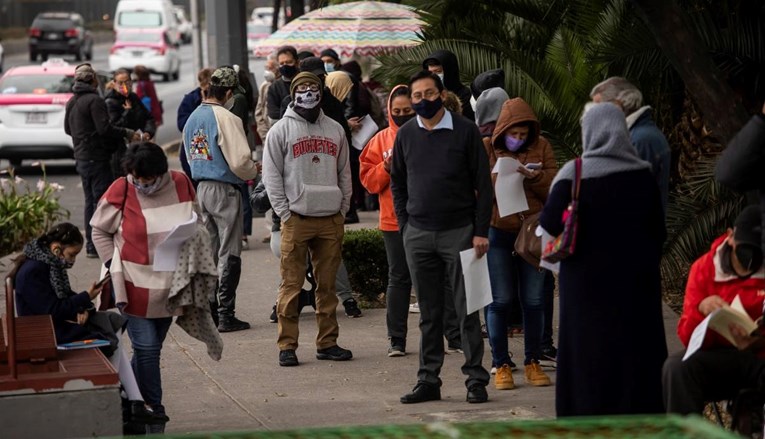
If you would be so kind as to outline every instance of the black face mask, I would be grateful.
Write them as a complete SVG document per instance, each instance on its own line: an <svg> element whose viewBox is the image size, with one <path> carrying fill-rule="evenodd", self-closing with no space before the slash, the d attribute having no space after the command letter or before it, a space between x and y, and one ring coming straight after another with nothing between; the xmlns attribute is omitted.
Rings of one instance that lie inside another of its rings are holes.
<svg viewBox="0 0 765 439"><path fill-rule="evenodd" d="M721 251L721 267L725 273L735 276L743 280L750 278L755 273L759 271L763 263L763 257L762 252L758 247L744 244L736 245L735 255L739 262L749 274L742 276L737 273L733 267L732 261L733 249L726 241Z"/></svg>
<svg viewBox="0 0 765 439"><path fill-rule="evenodd" d="M400 127L410 120L415 117L416 114L410 114L406 115L397 115L399 116L393 115L391 116L393 121L396 125L398 127Z"/></svg>
<svg viewBox="0 0 765 439"><path fill-rule="evenodd" d="M295 105L293 105L293 110L299 115L311 123L315 123L321 111L321 107L319 106L309 109Z"/></svg>
<svg viewBox="0 0 765 439"><path fill-rule="evenodd" d="M280 73L284 78L291 79L295 76L296 76L298 72L298 68L295 66L287 65L283 65L279 67L279 71Z"/></svg>
<svg viewBox="0 0 765 439"><path fill-rule="evenodd" d="M438 98L432 101L423 98L420 102L411 104L412 106L417 115L418 115L425 119L430 119L434 117L442 107L443 105L440 95Z"/></svg>

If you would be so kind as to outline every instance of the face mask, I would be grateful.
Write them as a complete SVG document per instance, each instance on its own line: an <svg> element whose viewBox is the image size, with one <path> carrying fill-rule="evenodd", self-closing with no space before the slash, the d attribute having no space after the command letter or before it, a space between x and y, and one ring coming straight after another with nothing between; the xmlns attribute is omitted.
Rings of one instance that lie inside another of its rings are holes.
<svg viewBox="0 0 765 439"><path fill-rule="evenodd" d="M141 193L143 195L150 195L157 191L159 188L161 180L161 177L157 177L153 183L149 184L142 184L134 180L133 184L137 192Z"/></svg>
<svg viewBox="0 0 765 439"><path fill-rule="evenodd" d="M399 127L403 126L404 124L413 118L414 118L415 114L410 114L406 115L399 115L397 116L393 115L392 118L393 122Z"/></svg>
<svg viewBox="0 0 765 439"><path fill-rule="evenodd" d="M297 92L295 93L294 100L295 106L300 107L306 109L312 109L319 105L321 96L319 92L314 92L310 91L302 92L303 93Z"/></svg>
<svg viewBox="0 0 765 439"><path fill-rule="evenodd" d="M735 254L740 264L749 272L753 274L760 270L763 263L763 257L761 249L755 246L744 244L736 245Z"/></svg>
<svg viewBox="0 0 765 439"><path fill-rule="evenodd" d="M268 82L271 82L276 79L275 73L272 71L268 69L267 69L265 70L264 71L264 80Z"/></svg>
<svg viewBox="0 0 765 439"><path fill-rule="evenodd" d="M505 135L505 145L508 150L512 152L517 152L525 143L525 139L523 140L515 139L514 137L507 135Z"/></svg>
<svg viewBox="0 0 765 439"><path fill-rule="evenodd" d="M63 257L61 257L59 258L64 269L71 269L74 265L75 262L73 261L68 260Z"/></svg>
<svg viewBox="0 0 765 439"><path fill-rule="evenodd" d="M438 73L437 75L440 79L443 85L444 81L444 73Z"/></svg>
<svg viewBox="0 0 765 439"><path fill-rule="evenodd" d="M333 63L324 63L325 72L330 73L335 71L335 64Z"/></svg>
<svg viewBox="0 0 765 439"><path fill-rule="evenodd" d="M436 100L430 101L432 100L423 99L417 103L413 103L412 106L417 115L425 119L430 119L434 117L442 107L442 100L440 96Z"/></svg>
<svg viewBox="0 0 765 439"><path fill-rule="evenodd" d="M287 79L292 79L298 72L298 68L295 66L285 65L279 66L279 70L282 76Z"/></svg>

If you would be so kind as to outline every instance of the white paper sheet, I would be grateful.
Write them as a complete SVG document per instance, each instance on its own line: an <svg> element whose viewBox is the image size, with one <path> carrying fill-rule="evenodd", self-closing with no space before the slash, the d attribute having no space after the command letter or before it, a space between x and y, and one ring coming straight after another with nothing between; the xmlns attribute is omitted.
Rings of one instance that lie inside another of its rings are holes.
<svg viewBox="0 0 765 439"><path fill-rule="evenodd" d="M712 316L711 313L695 328L690 339L687 349L682 361L685 361L701 348L708 328L709 322Z"/></svg>
<svg viewBox="0 0 765 439"><path fill-rule="evenodd" d="M495 185L495 195L500 217L503 217L528 210L529 208L523 184L525 176L517 171L518 167L523 166L519 161L509 157L502 157L498 159L492 172L497 173L497 177Z"/></svg>
<svg viewBox="0 0 765 439"><path fill-rule="evenodd" d="M544 250L548 244L550 242L554 240L554 236L550 235L541 225L537 227L537 236L541 236L541 241L542 249ZM559 273L560 267L560 262L554 263L550 263L541 258L540 263L540 268L548 269L554 273Z"/></svg>
<svg viewBox="0 0 765 439"><path fill-rule="evenodd" d="M352 136L352 146L358 150L363 150L363 149L371 138L376 134L379 128L370 115L366 115L361 121L361 126Z"/></svg>
<svg viewBox="0 0 765 439"><path fill-rule="evenodd" d="M491 289L487 259L487 254L480 258L476 258L475 250L472 248L460 252L460 256L465 285L467 308L467 313L470 314L490 304L492 301Z"/></svg>
<svg viewBox="0 0 765 439"><path fill-rule="evenodd" d="M168 234L164 240L159 244L155 250L153 267L154 271L175 271L176 266L180 255L180 250L184 243L196 233L197 214L192 211L192 216L187 222L176 225Z"/></svg>

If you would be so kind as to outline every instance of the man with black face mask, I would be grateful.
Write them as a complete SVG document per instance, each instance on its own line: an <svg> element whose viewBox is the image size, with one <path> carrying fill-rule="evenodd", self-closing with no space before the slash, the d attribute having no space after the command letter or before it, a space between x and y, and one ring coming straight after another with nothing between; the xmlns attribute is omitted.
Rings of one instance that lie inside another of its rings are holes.
<svg viewBox="0 0 765 439"><path fill-rule="evenodd" d="M762 318L765 295L765 272L762 268L763 254L760 245L762 237L761 212L759 206L748 206L736 219L734 228L716 240L712 245L711 250L696 261L691 268L685 294L683 310L678 326L678 334L683 344L687 346L694 330L706 317L716 310L728 306L737 296L753 321ZM683 362L684 351L669 356L664 365L663 377L665 407L669 413L690 414L701 414L706 402L733 399L743 388L757 388L762 390L765 377L765 349L758 339L735 324L731 329L737 342L738 349L716 332L708 331L702 348Z"/></svg>
<svg viewBox="0 0 765 439"><path fill-rule="evenodd" d="M282 118L280 109L282 102L285 98L290 96L290 84L292 80L299 72L297 50L292 46L282 46L277 52L277 62L281 78L277 78L268 90L267 101L267 114L271 124Z"/></svg>
<svg viewBox="0 0 765 439"><path fill-rule="evenodd" d="M322 90L320 79L312 73L303 72L295 76L290 86L292 103L281 120L273 125L266 140L263 163L263 179L273 211L281 218L281 284L277 301L279 364L284 367L298 366L296 351L298 344L299 297L305 278L306 260L310 252L316 283L316 317L319 330L316 341L317 359L343 361L352 359L352 352L337 345L339 330L336 314L337 303L335 279L340 264L345 215L350 206L351 180L348 155L349 145L343 128L325 115L321 108Z"/></svg>

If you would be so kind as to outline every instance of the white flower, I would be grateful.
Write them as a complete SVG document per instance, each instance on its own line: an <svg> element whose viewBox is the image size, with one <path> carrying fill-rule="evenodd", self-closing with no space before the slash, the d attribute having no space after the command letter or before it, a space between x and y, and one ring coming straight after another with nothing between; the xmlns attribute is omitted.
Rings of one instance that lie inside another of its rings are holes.
<svg viewBox="0 0 765 439"><path fill-rule="evenodd" d="M14 180L15 184L18 184L16 185L23 183L24 181L23 179L17 176L16 176Z"/></svg>
<svg viewBox="0 0 765 439"><path fill-rule="evenodd" d="M49 185L54 191L59 192L64 190L66 188L62 185L54 182L55 183L50 183Z"/></svg>
<svg viewBox="0 0 765 439"><path fill-rule="evenodd" d="M4 190L8 188L10 184L9 181L11 181L7 178L0 178L0 189Z"/></svg>
<svg viewBox="0 0 765 439"><path fill-rule="evenodd" d="M37 161L38 162L34 162L30 165L33 167L37 167L41 165L41 162Z"/></svg>
<svg viewBox="0 0 765 439"><path fill-rule="evenodd" d="M40 179L39 179L36 185L38 191L42 192L44 191L46 186L46 182L44 180Z"/></svg>

